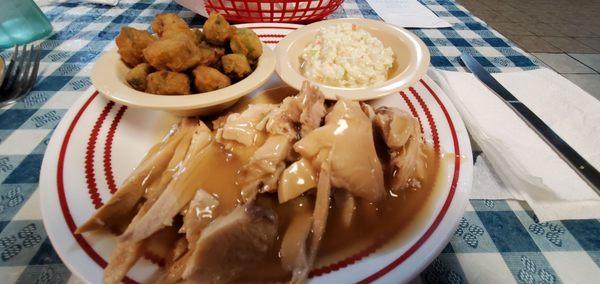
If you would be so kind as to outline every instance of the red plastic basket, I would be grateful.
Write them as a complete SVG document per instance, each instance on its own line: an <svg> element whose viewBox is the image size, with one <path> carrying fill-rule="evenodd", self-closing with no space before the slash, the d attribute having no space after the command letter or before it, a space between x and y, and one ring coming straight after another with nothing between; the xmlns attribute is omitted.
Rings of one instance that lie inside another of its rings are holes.
<svg viewBox="0 0 600 284"><path fill-rule="evenodd" d="M310 22L322 19L329 15L341 5L344 0L265 0L261 1L245 0L205 0L205 7L208 13L215 12L222 14L228 21L235 22Z"/></svg>

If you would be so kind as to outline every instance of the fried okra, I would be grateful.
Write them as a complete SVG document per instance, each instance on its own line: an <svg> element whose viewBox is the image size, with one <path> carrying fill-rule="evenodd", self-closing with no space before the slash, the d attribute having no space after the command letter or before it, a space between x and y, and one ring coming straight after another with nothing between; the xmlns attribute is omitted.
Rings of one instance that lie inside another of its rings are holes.
<svg viewBox="0 0 600 284"><path fill-rule="evenodd" d="M147 92L159 95L186 95L190 94L190 81L187 75L181 73L166 71L163 70L152 73L147 76L147 87L146 92Z"/></svg>
<svg viewBox="0 0 600 284"><path fill-rule="evenodd" d="M203 41L199 43L199 47L203 47L208 48L214 50L219 58L226 54L226 52L225 48L217 46L212 45L206 42L207 41Z"/></svg>
<svg viewBox="0 0 600 284"><path fill-rule="evenodd" d="M144 62L144 57L141 51L158 39L145 31L132 28L128 27L122 27L121 31L115 40L116 44L118 48L118 53L120 54L122 61L126 63L129 67L133 67L139 64Z"/></svg>
<svg viewBox="0 0 600 284"><path fill-rule="evenodd" d="M172 71L181 72L193 68L199 64L201 60L201 57L199 47L191 40L185 36L181 35L161 39L148 46L143 52L144 57L148 63L158 70L163 70L167 69Z"/></svg>
<svg viewBox="0 0 600 284"><path fill-rule="evenodd" d="M126 76L126 81L135 89L142 92L146 90L147 84L147 76L152 73L153 69L149 64L145 63L141 63L136 66L129 71Z"/></svg>
<svg viewBox="0 0 600 284"><path fill-rule="evenodd" d="M190 28L188 24L176 14L170 13L164 13L156 16L152 23L152 29L156 35L151 34L145 31L124 27L116 40L122 60L131 68L125 77L130 86L137 90L160 95L185 95L195 91L199 93L212 91L226 87L246 77L253 71L253 67L262 53L262 45L258 37L253 31L246 29L238 30L229 24L223 16L216 13L212 13L202 29Z"/></svg>
<svg viewBox="0 0 600 284"><path fill-rule="evenodd" d="M204 25L203 30L206 41L212 44L221 46L225 44L227 40L231 37L232 32L234 29L226 20L223 16L217 13L211 13Z"/></svg>
<svg viewBox="0 0 600 284"><path fill-rule="evenodd" d="M164 13L156 16L152 23L152 30L160 37L164 37L177 36L181 35L186 36L193 40L196 40L196 35L195 31L191 30L187 23L177 15L172 13Z"/></svg>
<svg viewBox="0 0 600 284"><path fill-rule="evenodd" d="M221 56L217 54L217 52L213 49L205 47L199 47L199 50L198 55L200 58L199 65L210 66L216 65L218 63Z"/></svg>
<svg viewBox="0 0 600 284"><path fill-rule="evenodd" d="M196 42L200 45L203 41L204 43L205 37L203 31L200 29L195 29L193 30L196 36Z"/></svg>
<svg viewBox="0 0 600 284"><path fill-rule="evenodd" d="M194 84L198 92L207 92L212 91L226 87L232 84L230 78L225 75L218 70L214 68L206 66L201 65L193 70L194 80Z"/></svg>
<svg viewBox="0 0 600 284"><path fill-rule="evenodd" d="M262 44L258 36L254 31L247 29L237 29L231 38L230 47L233 53L239 53L245 55L249 61L254 61L258 59L262 54Z"/></svg>
<svg viewBox="0 0 600 284"><path fill-rule="evenodd" d="M251 68L246 57L242 54L233 53L235 54L229 54L222 56L221 61L222 66L223 70L227 75L235 77L237 79L241 79L245 77L252 72Z"/></svg>
<svg viewBox="0 0 600 284"><path fill-rule="evenodd" d="M204 41L199 43L200 54L201 60L199 65L211 66L215 67L220 65L220 59L226 52L224 48L222 47L213 46Z"/></svg>

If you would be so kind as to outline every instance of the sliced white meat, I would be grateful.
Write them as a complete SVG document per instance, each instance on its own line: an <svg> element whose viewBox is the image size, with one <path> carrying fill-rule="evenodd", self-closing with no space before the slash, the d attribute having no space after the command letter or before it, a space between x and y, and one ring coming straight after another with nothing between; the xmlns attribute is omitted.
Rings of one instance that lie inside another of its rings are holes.
<svg viewBox="0 0 600 284"><path fill-rule="evenodd" d="M308 266L303 265L303 258L297 263L300 265L293 267L291 283L305 283L311 268L314 264L319 246L325 232L329 212L331 188L330 164L324 163L321 167L318 179L317 190L317 194L315 202L315 206L312 219L312 233L306 257Z"/></svg>
<svg viewBox="0 0 600 284"><path fill-rule="evenodd" d="M110 200L97 210L95 214L77 229L78 234L102 228L107 228L115 232L121 232L123 223L127 224L131 220L126 217L134 213L134 209L144 194L145 185L147 185L159 177L165 170L171 158L180 145L180 142L189 134L197 120L189 119L184 119L180 126L174 133L170 133L166 138L151 149L136 168L129 176L112 196Z"/></svg>
<svg viewBox="0 0 600 284"><path fill-rule="evenodd" d="M144 250L145 240L139 241L127 241L117 240L117 244L111 253L108 263L103 273L103 284L115 284L120 283L127 273L143 254ZM146 212L149 206L144 203L138 211L132 222L139 220Z"/></svg>
<svg viewBox="0 0 600 284"><path fill-rule="evenodd" d="M181 210L193 198L203 179L208 177L209 174L197 169L203 169L206 163L211 162L205 159L207 151L213 150L217 146L211 145L213 139L209 129L203 124L196 127L188 152L182 163L182 165L174 175L164 191L148 211L139 221L131 223L120 237L123 240L132 240L137 241L142 240L164 227L171 225L173 219Z"/></svg>
<svg viewBox="0 0 600 284"><path fill-rule="evenodd" d="M270 174L265 178L261 181L261 186L259 187L259 191L260 193L271 192L276 192L278 189L278 182L281 175L285 169L285 163L278 163L276 167L274 172ZM289 146L290 150L291 148L291 143Z"/></svg>
<svg viewBox="0 0 600 284"><path fill-rule="evenodd" d="M203 190L199 189L190 203L188 210L183 219L183 225L180 230L181 233L185 233L189 249L192 251L199 237L202 230L212 221L215 216L215 210L219 203L219 202L215 197Z"/></svg>
<svg viewBox="0 0 600 284"><path fill-rule="evenodd" d="M292 283L304 283L315 261L320 242L325 232L329 210L331 190L332 185L338 188L343 188L353 195L375 203L385 195L384 188L383 171L376 152L373 137L371 121L363 111L358 102L339 100L334 106L325 119L325 125L310 132L294 145L294 149L304 158L311 161L311 166L319 170L317 185L317 193L313 215L312 233L307 254L308 266L300 264L293 269L292 276ZM348 205L348 216L346 222L351 223L354 206L353 198L347 200Z"/></svg>
<svg viewBox="0 0 600 284"><path fill-rule="evenodd" d="M361 102L360 101L360 105L363 112L370 120L373 120L375 117L376 116L375 111L372 106L367 103Z"/></svg>
<svg viewBox="0 0 600 284"><path fill-rule="evenodd" d="M184 237L180 237L173 245L166 258L165 259L164 264L165 262L165 267L171 266L172 265L189 251L188 248L188 242L186 238Z"/></svg>
<svg viewBox="0 0 600 284"><path fill-rule="evenodd" d="M182 275L185 269L187 263L189 259L192 254L192 251L188 251L173 263L162 270L156 277L156 278L151 280L150 283L163 284L168 284L179 283L182 278Z"/></svg>
<svg viewBox="0 0 600 284"><path fill-rule="evenodd" d="M177 242L181 237L177 232L179 229L172 226L168 226L161 229L151 235L147 238L140 242L144 242L144 248L143 255L154 262L160 263L164 263L169 260L170 255L172 254L174 249Z"/></svg>
<svg viewBox="0 0 600 284"><path fill-rule="evenodd" d="M262 146L258 148L251 158L248 164L244 165L240 171L240 177L239 181L242 186L242 196L245 202L252 201L258 192L271 192L277 190L277 181L281 173L285 167L285 160L291 149L291 143L287 136L281 135L274 135L268 137Z"/></svg>
<svg viewBox="0 0 600 284"><path fill-rule="evenodd" d="M146 201L144 205L148 204L149 205L154 203L162 193L168 184L171 180L173 176L179 169L185 156L187 153L193 137L193 132L194 131L190 130L187 136L182 139L170 160L165 170L162 174L161 177L155 180L146 188L144 193L144 197Z"/></svg>
<svg viewBox="0 0 600 284"><path fill-rule="evenodd" d="M293 199L299 196L310 189L315 188L317 184L317 176L315 170L307 159L302 158L286 168L282 174L279 182L279 186L277 190L279 203L283 203Z"/></svg>
<svg viewBox="0 0 600 284"><path fill-rule="evenodd" d="M292 154L291 143L300 138L303 133L307 133L320 125L322 119L325 114L324 97L316 87L313 87L306 81L298 95L285 98L279 106L268 113L265 118L266 122L265 129L269 135L262 146L258 148L249 161L240 171L240 183L242 187L242 196L245 202L253 200L258 192L276 192L279 179L285 168L285 162Z"/></svg>
<svg viewBox="0 0 600 284"><path fill-rule="evenodd" d="M396 192L411 187L420 187L420 182L424 177L425 173L426 159L423 149L423 141L418 120L406 112L396 108L381 107L376 110L376 115L374 123L379 133L387 145L390 158L390 165L392 172L392 180L391 184L392 190Z"/></svg>
<svg viewBox="0 0 600 284"><path fill-rule="evenodd" d="M309 82L305 80L298 95L285 98L278 108L272 111L267 115L268 119L266 125L267 132L274 134L279 134L286 135L291 141L295 141L312 130L320 126L322 118L326 115L326 109L324 103L325 100L323 95L316 86L311 86Z"/></svg>
<svg viewBox="0 0 600 284"><path fill-rule="evenodd" d="M265 104L257 104L253 105L249 105L247 109L240 113L233 113L226 116L225 120L219 118L214 125L217 129L215 137L216 141L221 142L228 140L235 141L247 146L253 145L257 140L259 133L264 127L264 122L261 124L267 114L275 108L275 105Z"/></svg>
<svg viewBox="0 0 600 284"><path fill-rule="evenodd" d="M306 253L306 242L312 226L312 217L310 211L306 211L302 212L296 212L283 237L279 254L283 268L289 271L303 271L308 269L308 261Z"/></svg>
<svg viewBox="0 0 600 284"><path fill-rule="evenodd" d="M372 125L369 119L363 112L358 102L343 100L339 100L327 116L325 125L312 131L294 145L294 149L303 157L312 161L314 167L319 168L326 159L331 165L331 182L334 187L346 189L355 196L363 198L369 201L378 201L384 196L385 192L384 186L383 171L376 152L373 137Z"/></svg>
<svg viewBox="0 0 600 284"><path fill-rule="evenodd" d="M108 264L104 271L104 283L119 283L126 274L141 256L145 252L146 240L138 241L121 241L119 240L116 247L111 254ZM154 180L146 189L144 196L146 200L132 220L132 223L137 222L150 208L155 202L173 176L186 153L192 136L191 131L187 137L183 138L173 155L170 162L160 178ZM185 252L181 249L181 244L184 243L184 249L187 250L187 242L184 238L178 241L166 260L167 264L176 260Z"/></svg>
<svg viewBox="0 0 600 284"><path fill-rule="evenodd" d="M283 135L287 136L290 141L294 141L297 140L298 134L298 126L297 122L302 111L302 106L295 96L285 98L279 106L268 114L265 127L268 133Z"/></svg>
<svg viewBox="0 0 600 284"><path fill-rule="evenodd" d="M301 136L305 135L309 132L317 128L321 125L321 122L326 113L325 103L324 105L325 100L324 96L317 86L312 86L308 81L304 81L300 92L297 99L301 100L303 108L299 121L301 126Z"/></svg>
<svg viewBox="0 0 600 284"><path fill-rule="evenodd" d="M142 255L144 242L143 241L139 242L123 241L125 242L118 242L109 259L107 267L103 270L103 284L116 284L120 283L127 273Z"/></svg>
<svg viewBox="0 0 600 284"><path fill-rule="evenodd" d="M277 231L277 222L275 214L272 210L252 204L238 207L228 214L217 218L203 231L190 258L187 263L183 275L184 279L197 283L220 283L233 281L246 269L254 267L264 259L275 240Z"/></svg>
<svg viewBox="0 0 600 284"><path fill-rule="evenodd" d="M356 200L348 191L341 189L336 189L333 195L335 203L335 207L337 207L341 214L341 222L344 226L349 227L353 221L356 210Z"/></svg>

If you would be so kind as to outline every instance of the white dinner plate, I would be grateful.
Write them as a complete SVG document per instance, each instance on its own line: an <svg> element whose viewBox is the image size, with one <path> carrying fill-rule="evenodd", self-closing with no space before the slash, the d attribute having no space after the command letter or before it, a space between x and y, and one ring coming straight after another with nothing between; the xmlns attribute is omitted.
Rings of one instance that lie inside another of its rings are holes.
<svg viewBox="0 0 600 284"><path fill-rule="evenodd" d="M80 97L65 115L55 131L45 154L39 184L44 225L54 247L60 257L73 273L90 283L102 283L102 271L116 242L115 237L109 234L90 234L76 235L72 233L103 204L138 163L149 148L162 137L176 118L165 112L130 108L111 102L93 90ZM425 268L439 253L447 243L454 232L467 204L472 180L472 154L467 132L457 112L440 88L431 79L425 78L404 91L370 102L374 105L396 106L411 112L422 124L424 136L442 156L441 173L429 202L419 213L408 235L354 254L344 259L320 265L311 272L311 283L342 283L379 281L383 283L396 283L409 281ZM299 27L297 24L249 24L267 44L275 44L289 32ZM159 267L146 259L142 259L131 270L124 281L128 283L145 282ZM275 74L262 89L283 84Z"/></svg>

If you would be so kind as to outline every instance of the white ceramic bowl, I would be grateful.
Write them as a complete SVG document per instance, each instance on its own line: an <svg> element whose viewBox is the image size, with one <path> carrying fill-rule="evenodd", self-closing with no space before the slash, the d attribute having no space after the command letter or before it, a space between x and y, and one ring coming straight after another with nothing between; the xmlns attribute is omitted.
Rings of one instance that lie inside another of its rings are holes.
<svg viewBox="0 0 600 284"><path fill-rule="evenodd" d="M370 87L350 88L330 86L308 79L320 87L326 98L334 100L340 97L358 100L369 100L389 95L405 88L417 82L425 73L429 65L430 57L427 47L416 35L407 30L379 21L365 19L348 18L317 22L298 29L288 35L280 41L275 50L277 61L276 70L280 77L289 85L299 90L303 81L307 79L300 71L300 56L303 50L315 37L321 27L349 22L368 32L379 39L385 47L390 47L394 54L394 64L390 77L387 81Z"/></svg>
<svg viewBox="0 0 600 284"><path fill-rule="evenodd" d="M117 50L112 50L105 53L96 61L91 72L91 79L94 86L100 93L108 99L118 103L132 107L155 109L167 111L182 116L205 115L216 113L231 106L241 98L258 88L272 75L275 67L275 56L271 48L263 43L263 53L258 62L255 70L247 77L240 81L225 88L209 92L180 96L156 95L135 90L126 82L125 77L129 69L121 60Z"/></svg>

